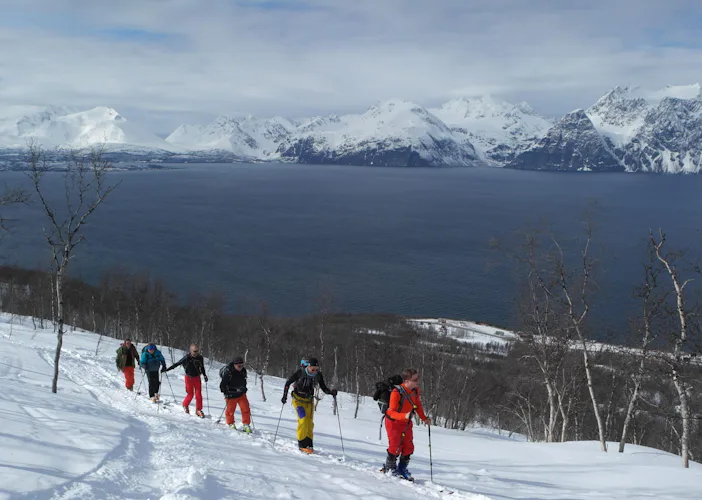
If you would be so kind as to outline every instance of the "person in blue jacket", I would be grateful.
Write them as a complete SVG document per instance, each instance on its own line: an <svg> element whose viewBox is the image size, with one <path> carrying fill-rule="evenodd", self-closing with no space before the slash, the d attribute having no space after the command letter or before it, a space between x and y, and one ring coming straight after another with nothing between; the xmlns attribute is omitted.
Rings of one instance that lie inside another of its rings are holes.
<svg viewBox="0 0 702 500"><path fill-rule="evenodd" d="M156 347L155 343L149 343L142 351L140 362L140 366L146 371L148 378L149 392L149 396L154 403L158 402L160 398L159 392L160 386L159 370L166 371L166 362L161 352Z"/></svg>

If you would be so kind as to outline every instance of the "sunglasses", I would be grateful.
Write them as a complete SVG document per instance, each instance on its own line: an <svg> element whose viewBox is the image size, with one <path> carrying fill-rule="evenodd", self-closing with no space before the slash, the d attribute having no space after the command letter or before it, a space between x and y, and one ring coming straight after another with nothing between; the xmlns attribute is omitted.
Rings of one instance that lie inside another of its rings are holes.
<svg viewBox="0 0 702 500"><path fill-rule="evenodd" d="M200 352L199 350L191 350L191 353L196 354Z"/></svg>
<svg viewBox="0 0 702 500"><path fill-rule="evenodd" d="M235 363L235 366L242 366L245 364L243 363Z"/></svg>

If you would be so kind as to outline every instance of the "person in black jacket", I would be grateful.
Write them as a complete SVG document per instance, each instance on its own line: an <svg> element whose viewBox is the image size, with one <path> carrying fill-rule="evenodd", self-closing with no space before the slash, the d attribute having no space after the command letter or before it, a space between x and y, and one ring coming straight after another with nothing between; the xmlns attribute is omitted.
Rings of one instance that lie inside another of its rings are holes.
<svg viewBox="0 0 702 500"><path fill-rule="evenodd" d="M286 404L289 388L293 386L292 396L293 400L292 404L296 411L298 419L297 433L299 449L306 453L313 454L313 432L314 424L313 420L314 406L313 402L315 389L318 385L322 391L336 397L337 389L330 389L326 386L317 358L311 358L307 361L303 361L301 368L291 375L286 384L281 402Z"/></svg>
<svg viewBox="0 0 702 500"><path fill-rule="evenodd" d="M226 422L231 428L236 429L235 422L235 411L238 404L241 412L243 426L243 431L247 433L251 433L250 425L251 421L250 406L246 395L247 389L247 372L244 366L244 359L241 357L236 357L231 363L223 367L220 371L221 380L220 389L224 394L226 405L225 416L226 414Z"/></svg>
<svg viewBox="0 0 702 500"><path fill-rule="evenodd" d="M208 381L208 377L205 371L204 363L204 359L200 353L199 345L195 344L191 344L189 353L164 371L169 371L177 367L182 365L185 371L185 387L187 395L182 403L185 412L189 414L189 406L194 396L196 400L196 415L204 419L202 391L200 375L204 377L206 384Z"/></svg>

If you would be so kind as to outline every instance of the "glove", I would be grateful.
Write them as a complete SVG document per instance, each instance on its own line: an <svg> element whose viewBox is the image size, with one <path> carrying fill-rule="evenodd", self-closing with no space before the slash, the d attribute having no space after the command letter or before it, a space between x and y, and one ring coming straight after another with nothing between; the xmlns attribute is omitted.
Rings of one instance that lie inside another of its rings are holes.
<svg viewBox="0 0 702 500"><path fill-rule="evenodd" d="M161 369L161 372L164 373L168 371L168 370L164 365Z"/></svg>
<svg viewBox="0 0 702 500"><path fill-rule="evenodd" d="M282 404L286 404L287 400L287 394L283 395L283 396L281 400Z"/></svg>
<svg viewBox="0 0 702 500"><path fill-rule="evenodd" d="M204 379L207 384L208 381L208 376L206 375L204 375Z"/></svg>
<svg viewBox="0 0 702 500"><path fill-rule="evenodd" d="M330 392L331 396L336 397L338 393L337 389L332 389Z"/></svg>
<svg viewBox="0 0 702 500"><path fill-rule="evenodd" d="M428 416L424 421L425 424L429 426L431 425L431 420Z"/></svg>

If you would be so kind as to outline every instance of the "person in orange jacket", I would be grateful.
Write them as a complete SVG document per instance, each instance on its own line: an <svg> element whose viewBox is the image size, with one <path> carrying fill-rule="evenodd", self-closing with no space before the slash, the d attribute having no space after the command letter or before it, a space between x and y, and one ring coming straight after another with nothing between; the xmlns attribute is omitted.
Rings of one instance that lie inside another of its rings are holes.
<svg viewBox="0 0 702 500"><path fill-rule="evenodd" d="M394 387L391 393L388 408L385 414L385 423L389 443L386 462L383 471L392 473L408 480L413 480L408 468L410 457L414 451L413 436L413 426L412 417L415 412L424 423L430 425L430 420L425 414L420 400L419 379L418 369L408 368L402 372L402 384ZM400 459L398 466L397 461L398 455Z"/></svg>

